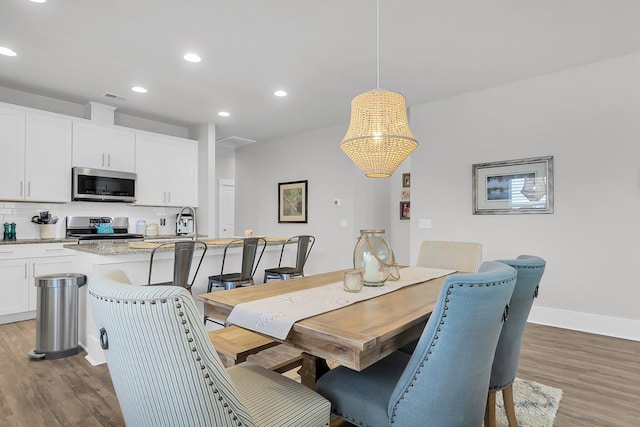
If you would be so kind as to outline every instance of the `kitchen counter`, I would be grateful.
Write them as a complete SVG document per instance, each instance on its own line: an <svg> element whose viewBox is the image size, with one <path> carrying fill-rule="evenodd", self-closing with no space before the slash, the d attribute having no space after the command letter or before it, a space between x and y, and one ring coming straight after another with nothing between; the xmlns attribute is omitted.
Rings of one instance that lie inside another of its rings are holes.
<svg viewBox="0 0 640 427"><path fill-rule="evenodd" d="M35 238L31 239L6 240L0 240L0 245L28 244L51 243L72 243L77 242L77 239L69 238L62 238L46 239Z"/></svg>
<svg viewBox="0 0 640 427"><path fill-rule="evenodd" d="M162 236L152 236L143 241L118 243L114 241L90 244L68 244L62 245L67 251L72 250L76 252L74 271L87 276L89 285L95 275L115 270L123 271L132 283L141 285L149 282L149 260L151 251L160 243L171 243L172 239L167 239ZM201 260L202 249L197 250L191 265L191 271L194 272L201 261L201 265L192 288L192 295L198 295L207 291L208 276L220 273L224 250L227 243L235 239L225 238L218 239L203 237L198 240L207 244L208 249ZM78 335L80 343L87 352L87 360L94 365L104 363L104 354L100 344L99 334L93 316L87 293L88 286L80 287L79 322ZM170 247L158 251L154 258L151 283L170 281L173 273L174 257L174 249ZM277 266L281 252L280 248L286 238L267 238L268 245L256 268L256 282L260 284L263 280L263 270ZM225 272L240 271L242 258L242 245L232 247L226 254ZM196 301L200 314L204 315L204 308L202 302ZM295 250L293 245L288 251L290 256L295 258ZM183 236L173 241L186 240Z"/></svg>
<svg viewBox="0 0 640 427"><path fill-rule="evenodd" d="M127 242L123 243L113 242L100 242L88 244L68 244L63 246L64 248L97 255L119 255L142 254L149 253L158 245L162 243L170 243L173 241L180 241L191 240L180 236L171 238L163 236L155 237L138 242ZM212 239L208 238L197 239L198 241L206 243L209 248L223 248L233 239L229 238ZM286 238L279 238L272 237L266 238L268 246L281 245L286 241ZM160 251L172 251L173 247L168 246Z"/></svg>

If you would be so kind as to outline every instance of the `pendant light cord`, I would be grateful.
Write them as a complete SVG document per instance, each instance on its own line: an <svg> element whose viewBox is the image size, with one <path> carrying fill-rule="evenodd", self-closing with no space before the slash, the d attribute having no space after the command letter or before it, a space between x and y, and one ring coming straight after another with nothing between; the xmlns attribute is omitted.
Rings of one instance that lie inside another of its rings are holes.
<svg viewBox="0 0 640 427"><path fill-rule="evenodd" d="M380 79L380 0L377 0L377 5L376 28L376 62L377 66L376 85L378 91L380 87L379 83Z"/></svg>

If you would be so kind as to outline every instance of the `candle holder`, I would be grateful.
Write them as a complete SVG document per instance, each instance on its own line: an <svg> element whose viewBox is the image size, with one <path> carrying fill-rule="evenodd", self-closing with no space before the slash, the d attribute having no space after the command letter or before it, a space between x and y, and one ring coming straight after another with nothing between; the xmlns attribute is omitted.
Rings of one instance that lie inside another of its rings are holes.
<svg viewBox="0 0 640 427"><path fill-rule="evenodd" d="M349 270L344 272L343 279L343 289L348 292L360 292L363 287L363 281L362 272L358 270Z"/></svg>
<svg viewBox="0 0 640 427"><path fill-rule="evenodd" d="M395 257L391 249L384 236L385 230L360 230L360 236L356 244L353 257L354 268L362 272L363 278L364 286L383 286L389 277L390 271L390 267L395 264Z"/></svg>

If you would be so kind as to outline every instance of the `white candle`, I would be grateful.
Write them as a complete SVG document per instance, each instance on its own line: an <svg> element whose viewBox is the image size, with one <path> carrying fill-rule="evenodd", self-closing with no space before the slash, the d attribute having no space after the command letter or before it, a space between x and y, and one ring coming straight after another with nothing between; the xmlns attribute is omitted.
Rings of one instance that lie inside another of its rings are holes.
<svg viewBox="0 0 640 427"><path fill-rule="evenodd" d="M372 255L370 255L365 258L364 275L364 281L370 283L376 283L380 281L379 274L379 263L377 259Z"/></svg>

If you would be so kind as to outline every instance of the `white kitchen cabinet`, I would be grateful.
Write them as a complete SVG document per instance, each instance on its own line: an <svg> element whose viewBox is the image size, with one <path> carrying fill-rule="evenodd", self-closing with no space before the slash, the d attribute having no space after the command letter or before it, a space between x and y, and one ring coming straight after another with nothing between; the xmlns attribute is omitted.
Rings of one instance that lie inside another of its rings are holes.
<svg viewBox="0 0 640 427"><path fill-rule="evenodd" d="M24 199L28 201L51 202L70 202L71 174L72 125L71 120L52 115L27 112L26 119L25 191Z"/></svg>
<svg viewBox="0 0 640 427"><path fill-rule="evenodd" d="M3 296L0 300L0 323L6 323L34 318L37 305L37 289L35 285L35 278L41 275L73 272L75 255L72 251L62 248L62 244L35 244L31 245L0 245L0 290Z"/></svg>
<svg viewBox="0 0 640 427"><path fill-rule="evenodd" d="M0 200L51 202L70 202L71 162L71 120L54 114L40 113L28 109L12 108L3 103L0 107L0 146L3 156L3 164L0 170Z"/></svg>
<svg viewBox="0 0 640 427"><path fill-rule="evenodd" d="M24 180L25 118L26 115L24 111L12 108L8 108L0 105L0 149L2 153L3 161L0 170L0 200L20 200L24 198Z"/></svg>
<svg viewBox="0 0 640 427"><path fill-rule="evenodd" d="M106 127L91 123L79 121L73 121L73 166L131 172L135 172L135 132L117 127Z"/></svg>
<svg viewBox="0 0 640 427"><path fill-rule="evenodd" d="M138 133L136 137L136 170L137 176L136 204L154 206L197 206L197 197L198 185L197 180L198 146L196 141L159 135L145 134Z"/></svg>
<svg viewBox="0 0 640 427"><path fill-rule="evenodd" d="M2 292L2 298L0 298L0 316L5 315L9 315L21 312L25 312L29 310L28 267L28 260L24 259L13 259L11 260L0 260L0 292Z"/></svg>

